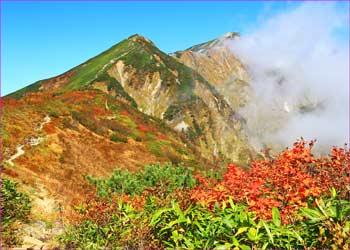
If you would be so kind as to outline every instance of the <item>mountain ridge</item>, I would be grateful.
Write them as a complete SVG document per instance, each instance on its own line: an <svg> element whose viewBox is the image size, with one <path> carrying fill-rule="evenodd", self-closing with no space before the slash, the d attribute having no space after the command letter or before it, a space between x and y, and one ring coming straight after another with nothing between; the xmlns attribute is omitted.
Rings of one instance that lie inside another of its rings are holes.
<svg viewBox="0 0 350 250"><path fill-rule="evenodd" d="M200 151L205 151L204 156L211 160L221 154L226 158L238 162L247 157L243 162L250 158L248 155L238 157L238 151L230 146L228 152L226 145L228 140L239 142L239 148L246 144L246 140L241 129L244 125L244 121L237 111L233 110L222 95L211 83L195 70L187 66L175 58L159 50L152 41L138 34L134 34L94 57L56 77L41 81L29 86L29 90L58 95L71 90L97 89L121 99L148 115L162 119L166 116L165 121L175 129L180 127L179 131L196 140ZM9 97L24 96L26 88L9 95ZM183 115L172 120L174 107ZM208 117L203 116L200 111L204 109L211 110ZM233 39L238 33L228 33L224 38ZM233 137L227 140L221 138L224 133L226 137ZM208 131L206 124L214 124ZM187 124L182 127L178 124ZM230 124L229 126L222 124Z"/></svg>

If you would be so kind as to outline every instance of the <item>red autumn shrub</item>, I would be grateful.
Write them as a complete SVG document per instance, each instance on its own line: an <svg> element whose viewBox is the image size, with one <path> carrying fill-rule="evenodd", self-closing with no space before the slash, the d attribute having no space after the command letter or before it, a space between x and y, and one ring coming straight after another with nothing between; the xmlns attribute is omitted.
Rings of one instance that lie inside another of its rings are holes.
<svg viewBox="0 0 350 250"><path fill-rule="evenodd" d="M129 114L126 110L122 110L121 112L120 110L120 114L126 116L130 115Z"/></svg>
<svg viewBox="0 0 350 250"><path fill-rule="evenodd" d="M26 102L29 104L40 104L44 102L44 99L41 97L35 97L34 96L26 98Z"/></svg>
<svg viewBox="0 0 350 250"><path fill-rule="evenodd" d="M145 133L150 132L150 131L149 127L148 127L144 125L140 124L136 126L138 127L137 128L140 132L144 132Z"/></svg>
<svg viewBox="0 0 350 250"><path fill-rule="evenodd" d="M16 106L18 103L19 102L15 99L9 99L3 103L5 104L3 105Z"/></svg>
<svg viewBox="0 0 350 250"><path fill-rule="evenodd" d="M299 208L307 205L307 201L309 197L317 197L324 193L329 192L329 188L334 187L339 191L341 197L345 197L346 193L346 187L349 183L350 166L349 162L350 156L349 150L334 147L329 157L323 157L315 158L311 151L314 143L313 140L307 148L305 140L302 140L295 143L292 149L286 149L273 159L267 160L257 160L252 163L249 171L245 171L233 164L227 167L227 172L221 182L207 180L202 177L196 176L201 184L194 189L192 197L195 201L204 202L211 206L216 201L223 201L230 197L237 202L245 202L251 210L256 212L258 218L271 219L271 208L275 207L279 208L284 223L294 220Z"/></svg>
<svg viewBox="0 0 350 250"><path fill-rule="evenodd" d="M56 132L56 129L54 125L50 123L49 124L45 124L43 127L43 130L48 134L52 134Z"/></svg>
<svg viewBox="0 0 350 250"><path fill-rule="evenodd" d="M92 110L92 113L96 116L100 116L105 114L105 110L104 107L96 106L94 106Z"/></svg>
<svg viewBox="0 0 350 250"><path fill-rule="evenodd" d="M164 140L168 140L168 137L167 136L163 134L159 134L158 136L157 134L157 139Z"/></svg>
<svg viewBox="0 0 350 250"><path fill-rule="evenodd" d="M6 174L11 177L15 177L14 178L19 176L17 172L13 170L9 169L5 169L1 172L4 174Z"/></svg>

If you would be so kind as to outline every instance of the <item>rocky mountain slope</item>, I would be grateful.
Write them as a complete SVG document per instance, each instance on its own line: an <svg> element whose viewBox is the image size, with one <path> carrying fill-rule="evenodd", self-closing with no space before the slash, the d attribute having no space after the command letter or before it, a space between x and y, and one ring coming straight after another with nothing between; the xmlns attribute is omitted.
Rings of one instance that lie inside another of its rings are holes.
<svg viewBox="0 0 350 250"><path fill-rule="evenodd" d="M73 90L96 89L125 102L146 114L163 120L174 129L182 133L193 142L196 149L203 157L210 161L220 158L230 161L245 163L249 160L251 152L242 129L245 122L209 81L200 74L159 50L151 41L139 35L134 35L109 49L96 57L57 77L38 82L9 96L10 97L21 98L27 90L46 94L57 95Z"/></svg>
<svg viewBox="0 0 350 250"><path fill-rule="evenodd" d="M185 50L176 52L170 55L180 62L197 72L213 85L224 98L237 115L238 114L247 122L243 129L245 134L249 139L249 143L258 151L267 146L277 152L285 148L286 142L279 142L277 134L281 132L287 126L294 121L309 115L316 115L326 107L325 100L320 100L313 95L312 91L308 89L298 91L298 88L293 86L298 79L293 78L293 76L284 74L280 69L271 65L266 65L264 70L252 73L253 68L246 68L234 52L233 45L240 41L239 33L229 32L224 35L216 39L197 45L191 47Z"/></svg>
<svg viewBox="0 0 350 250"><path fill-rule="evenodd" d="M172 54L172 56L185 65L196 71L201 75L217 89L220 94L224 96L226 100L234 110L238 110L246 104L249 100L250 91L249 82L249 74L239 59L234 54L228 46L239 39L239 34L234 32L230 32L218 38L208 42L193 46L183 51L178 51Z"/></svg>

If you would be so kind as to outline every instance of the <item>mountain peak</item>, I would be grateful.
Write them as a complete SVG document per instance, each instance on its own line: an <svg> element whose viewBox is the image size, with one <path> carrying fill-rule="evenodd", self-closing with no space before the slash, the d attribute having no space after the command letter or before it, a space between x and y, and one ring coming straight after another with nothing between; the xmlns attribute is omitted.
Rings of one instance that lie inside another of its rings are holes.
<svg viewBox="0 0 350 250"><path fill-rule="evenodd" d="M185 50L188 51L196 52L200 53L204 53L213 48L221 47L226 45L224 43L228 41L233 41L240 37L238 32L228 32L223 35L217 38L191 47Z"/></svg>
<svg viewBox="0 0 350 250"><path fill-rule="evenodd" d="M240 36L239 33L235 32L228 32L226 33L220 37L218 38L221 39L228 39L235 38Z"/></svg>
<svg viewBox="0 0 350 250"><path fill-rule="evenodd" d="M155 46L153 42L149 39L139 34L135 34L131 36L127 39L134 42L149 43Z"/></svg>

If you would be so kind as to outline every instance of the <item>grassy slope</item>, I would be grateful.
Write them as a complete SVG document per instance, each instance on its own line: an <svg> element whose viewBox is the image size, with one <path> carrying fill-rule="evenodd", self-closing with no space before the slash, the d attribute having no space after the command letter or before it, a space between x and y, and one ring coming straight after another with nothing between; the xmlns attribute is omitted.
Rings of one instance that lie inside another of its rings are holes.
<svg viewBox="0 0 350 250"><path fill-rule="evenodd" d="M15 92L11 93L6 96L7 97L18 99L22 98L25 94L25 93L30 92L34 92L38 91L42 84L42 81L38 81L25 87Z"/></svg>
<svg viewBox="0 0 350 250"><path fill-rule="evenodd" d="M116 60L120 57L125 53L132 49L131 45L128 40L123 40L123 41L115 45L109 49L100 54L75 68L76 72L74 76L70 79L70 83L61 91L64 92L68 90L78 89L94 80L99 74L105 65L108 65L112 60Z"/></svg>
<svg viewBox="0 0 350 250"><path fill-rule="evenodd" d="M69 79L69 83L65 87L58 92L61 94L70 90L87 89L91 83L106 72L112 64L118 60L122 60L127 64L138 70L140 77L144 77L144 73L159 71L162 79L165 79L165 82L175 82L175 79L170 70L174 70L178 71L178 78L181 84L178 89L179 96L183 99L191 98L193 94L193 81L197 79L202 80L198 74L188 67L180 63L175 59L159 50L153 43L147 41L142 38L135 41L134 37L139 37L138 35L134 35L118 43L107 50L61 75L74 71L73 76ZM18 99L23 97L26 92L37 92L45 80L41 80L6 96ZM157 55L164 64L157 66L157 61L153 55Z"/></svg>

